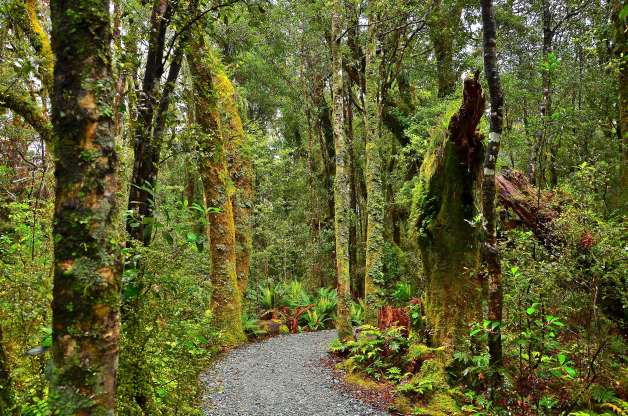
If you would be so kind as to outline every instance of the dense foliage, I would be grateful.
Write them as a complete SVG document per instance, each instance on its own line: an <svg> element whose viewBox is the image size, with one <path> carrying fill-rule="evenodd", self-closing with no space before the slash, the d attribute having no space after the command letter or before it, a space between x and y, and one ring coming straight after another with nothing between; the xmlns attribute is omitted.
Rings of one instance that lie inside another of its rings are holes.
<svg viewBox="0 0 628 416"><path fill-rule="evenodd" d="M628 7L623 0L427 0L293 0L77 1L3 0L0 4L0 414L33 416L93 411L100 405L121 415L201 415L198 376L220 352L248 341L281 334L337 328L341 339L330 348L343 360L339 367L351 375L393 387L396 411L409 414L628 415L627 308L628 64L626 40ZM486 5L493 7L497 49L488 78L479 70L487 65ZM94 367L83 356L100 350L119 357L119 363ZM494 74L498 72L503 101L497 133ZM93 402L82 397L72 380L104 394ZM383 311L395 309L407 321L385 320ZM485 201L496 200L491 214ZM497 186L487 195L486 183Z"/></svg>

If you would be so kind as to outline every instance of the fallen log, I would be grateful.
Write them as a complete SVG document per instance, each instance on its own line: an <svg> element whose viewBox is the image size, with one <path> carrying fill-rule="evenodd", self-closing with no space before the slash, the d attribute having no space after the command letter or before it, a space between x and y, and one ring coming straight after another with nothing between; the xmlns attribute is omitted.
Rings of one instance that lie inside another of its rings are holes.
<svg viewBox="0 0 628 416"><path fill-rule="evenodd" d="M513 211L518 217L520 224L531 230L540 242L545 246L549 248L557 243L556 237L553 233L551 224L554 219L559 215L559 211L553 202L554 196L551 192L543 191L539 194L536 188L529 184L524 174L518 171L510 169L506 169L496 176L496 181L499 203L504 207Z"/></svg>

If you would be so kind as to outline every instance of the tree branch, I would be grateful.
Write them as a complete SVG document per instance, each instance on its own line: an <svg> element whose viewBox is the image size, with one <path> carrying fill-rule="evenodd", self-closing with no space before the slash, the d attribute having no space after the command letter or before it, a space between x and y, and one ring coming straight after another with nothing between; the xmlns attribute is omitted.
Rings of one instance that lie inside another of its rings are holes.
<svg viewBox="0 0 628 416"><path fill-rule="evenodd" d="M45 117L42 109L35 103L28 99L22 98L28 95L22 94L17 94L11 90L4 91L0 91L0 106L8 109L21 116L41 137L46 143L51 143L52 139L52 126L49 120Z"/></svg>
<svg viewBox="0 0 628 416"><path fill-rule="evenodd" d="M245 0L229 0L227 1L216 5L200 13L192 19L178 31L174 34L171 40L165 57L163 61L164 66L171 54L177 38L187 31L194 24L203 17L209 13L213 11L219 10L221 8L230 6Z"/></svg>

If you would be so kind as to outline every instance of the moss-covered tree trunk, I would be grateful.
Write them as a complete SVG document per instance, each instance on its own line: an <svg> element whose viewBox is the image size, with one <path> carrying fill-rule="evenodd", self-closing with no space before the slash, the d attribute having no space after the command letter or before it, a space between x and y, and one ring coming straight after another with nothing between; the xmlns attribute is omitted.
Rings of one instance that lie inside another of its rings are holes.
<svg viewBox="0 0 628 416"><path fill-rule="evenodd" d="M542 69L542 76L543 98L539 110L543 121L542 128L537 135L540 141L538 152L543 152L543 146L549 142L550 179L550 183L553 188L557 185L557 159L557 145L551 141L551 134L550 129L552 117L552 83L551 72L546 69ZM553 50L554 30L552 26L554 18L551 8L551 0L542 0L542 7L543 42L542 45L543 61L548 62L549 57ZM539 169L538 173L542 175L539 181L545 181L544 169ZM542 157L537 154L537 158Z"/></svg>
<svg viewBox="0 0 628 416"><path fill-rule="evenodd" d="M377 54L377 40L378 34L376 21L379 15L377 11L379 2L370 2L369 7L369 22L366 53L364 112L364 121L366 136L365 163L365 180L367 197L366 206L367 225L366 236L365 271L364 286L366 309L366 321L374 325L377 321L377 310L381 306L382 286L384 276L383 263L384 233L384 194L382 182L382 174L383 166L381 154L381 139L382 102L380 94L380 80L379 65L381 61Z"/></svg>
<svg viewBox="0 0 628 416"><path fill-rule="evenodd" d="M16 3L18 14L14 18L19 26L24 30L29 42L37 54L36 60L39 64L38 75L42 83L41 98L45 105L53 84L53 55L49 37L42 27L38 15L38 9L36 0L25 0ZM52 140L52 127L49 120L46 108L39 105L27 91L21 91L10 88L0 90L0 107L8 108L23 118L40 136L48 145Z"/></svg>
<svg viewBox="0 0 628 416"><path fill-rule="evenodd" d="M2 328L0 325L0 415L15 415L19 414L16 408L15 396L15 392L11 376L7 354L4 346L5 341L3 334Z"/></svg>
<svg viewBox="0 0 628 416"><path fill-rule="evenodd" d="M236 94L233 84L223 71L216 71L213 76L214 89L218 100L218 106L221 116L221 126L223 139L227 147L228 164L231 181L235 188L232 198L235 227L236 243L236 273L241 294L244 295L248 285L250 266L250 259L252 248L252 230L251 217L253 202L253 173L251 156L246 141L246 136L238 108Z"/></svg>
<svg viewBox="0 0 628 416"><path fill-rule="evenodd" d="M336 328L340 339L345 339L352 336L352 331L349 307L351 300L350 288L349 239L350 186L348 172L348 146L344 128L343 89L343 70L341 52L341 38L342 6L340 0L333 0L331 15L331 37L330 44L332 63L332 79L333 117L332 124L335 146L335 168L334 199L336 253L336 267L337 289L338 296Z"/></svg>
<svg viewBox="0 0 628 416"><path fill-rule="evenodd" d="M413 202L413 214L416 224L425 277L427 281L426 311L432 344L443 346L451 352L468 333L469 323L481 321L481 285L477 274L480 256L478 240L481 224L478 220L479 195L482 161L482 145L476 128L484 110L484 100L479 82L476 78L467 78L464 82L463 104L458 112L451 117L447 131L433 138L433 147L424 158Z"/></svg>
<svg viewBox="0 0 628 416"><path fill-rule="evenodd" d="M620 166L620 180L618 193L619 197L618 203L619 207L625 210L628 200L626 189L628 189L628 45L626 33L628 33L628 18L621 15L625 2L620 0L613 0L612 4L613 8L613 21L615 28L615 57L618 61L619 109L619 114L618 133L620 140L621 157Z"/></svg>
<svg viewBox="0 0 628 416"><path fill-rule="evenodd" d="M230 178L228 167L228 146L223 135L222 117L219 106L221 97L234 91L221 91L225 86L225 75L218 59L209 48L205 40L203 31L196 29L193 35L193 40L188 57L194 85L196 120L202 131L199 137L199 169L202 179L207 207L220 208L219 212L208 214L208 234L212 264L211 280L213 284L212 307L216 326L223 331L225 345L235 345L245 340L241 321L242 301L236 273L236 236L232 198L234 191Z"/></svg>
<svg viewBox="0 0 628 416"><path fill-rule="evenodd" d="M53 365L50 390L51 407L61 415L114 415L115 393L120 321L119 311L120 274L119 249L112 233L118 186L116 174L117 166L112 120L113 88L111 62L110 2L106 0L57 1L51 1L52 38L55 55L53 112L56 190L53 232L55 269L52 308L53 342L52 349Z"/></svg>
<svg viewBox="0 0 628 416"><path fill-rule="evenodd" d="M492 329L488 336L488 345L491 365L493 370L491 377L493 387L497 387L500 380L499 371L503 365L501 331L503 290L500 258L497 246L496 221L496 182L495 175L497 158L499 153L503 122L503 93L497 64L496 27L492 0L481 0L483 28L484 69L489 89L490 99L490 130L484 163L482 189L482 211L485 224L485 232L483 258L486 269L488 284L488 319L499 324Z"/></svg>

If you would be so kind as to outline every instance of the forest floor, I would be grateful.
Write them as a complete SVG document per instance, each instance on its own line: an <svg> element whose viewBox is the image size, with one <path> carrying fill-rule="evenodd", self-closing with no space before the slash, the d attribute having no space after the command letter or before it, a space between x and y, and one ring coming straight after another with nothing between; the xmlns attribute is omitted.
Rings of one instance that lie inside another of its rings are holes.
<svg viewBox="0 0 628 416"><path fill-rule="evenodd" d="M327 354L330 342L337 336L335 330L329 330L276 337L258 343L248 344L229 353L217 361L201 378L205 386L204 405L205 416L339 416L343 415L360 416L384 416L389 414L373 408L350 396L342 391L339 380L334 376L333 371L322 363Z"/></svg>

